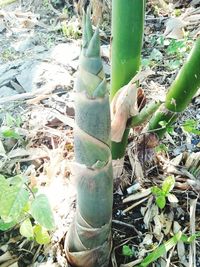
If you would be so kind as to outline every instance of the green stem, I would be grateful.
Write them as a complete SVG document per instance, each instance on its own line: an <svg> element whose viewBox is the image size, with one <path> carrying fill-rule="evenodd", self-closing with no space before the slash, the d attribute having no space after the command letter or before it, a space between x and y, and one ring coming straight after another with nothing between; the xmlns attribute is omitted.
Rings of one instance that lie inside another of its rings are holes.
<svg viewBox="0 0 200 267"><path fill-rule="evenodd" d="M126 146L127 148L128 141L128 137L130 129L131 128L127 128L124 133L124 134L120 143L117 143L112 141L111 148L112 154L112 158L113 160L118 159L120 159L124 157Z"/></svg>
<svg viewBox="0 0 200 267"><path fill-rule="evenodd" d="M181 112L184 111L191 101L193 97L196 93L200 86L200 38L198 38L187 60L181 69L176 78L172 84L166 97L165 105L161 107L151 119L149 125L149 130L152 131L153 129L160 139L165 133L168 127L161 129L160 121L165 121L167 127L173 124Z"/></svg>
<svg viewBox="0 0 200 267"><path fill-rule="evenodd" d="M142 41L143 37L144 17L144 0L113 0L112 5L112 34L111 73L111 98L113 98L115 94L120 88L128 83L138 71L140 66L141 58Z"/></svg>
<svg viewBox="0 0 200 267"><path fill-rule="evenodd" d="M153 114L154 114L159 107L160 107L161 103L160 101L156 102L155 103L154 101L150 103L143 108L137 116L135 116L132 118L130 123L131 127L135 127L140 125L147 121L152 115Z"/></svg>
<svg viewBox="0 0 200 267"><path fill-rule="evenodd" d="M124 155L125 151L128 141L128 137L130 128L138 126L146 122L154 112L158 109L161 104L161 102L153 102L143 108L139 114L128 120L127 125L127 127L125 131L122 139L120 143L121 144L119 147L119 143L113 142L112 143L112 155L113 159L122 158Z"/></svg>
<svg viewBox="0 0 200 267"><path fill-rule="evenodd" d="M145 8L145 0L113 0L112 5L112 24L111 67L111 100L118 90L125 85L135 76L139 69L141 61L141 54L143 35L144 22ZM119 143L112 142L112 155L113 159L118 159L123 157L125 153L129 131L129 129L127 129L124 134L122 141Z"/></svg>
<svg viewBox="0 0 200 267"><path fill-rule="evenodd" d="M166 107L171 111L177 112L181 112L185 110L188 105L199 88L200 86L200 37L196 42L187 60L181 69L178 75L172 84L168 93L167 92L166 101Z"/></svg>

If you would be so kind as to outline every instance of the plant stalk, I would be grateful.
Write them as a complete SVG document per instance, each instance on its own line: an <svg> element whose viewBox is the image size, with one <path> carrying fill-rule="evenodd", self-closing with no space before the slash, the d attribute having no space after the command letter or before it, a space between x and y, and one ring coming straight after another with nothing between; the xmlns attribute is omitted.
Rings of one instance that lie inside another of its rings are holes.
<svg viewBox="0 0 200 267"><path fill-rule="evenodd" d="M177 118L187 107L196 93L200 86L200 38L198 38L195 43L193 48L189 55L187 60L181 69L176 78L172 84L166 96L165 104L161 106L159 110L155 114L150 121L149 126L149 130L155 132L159 138L162 138L165 133L166 133L167 127L171 126L175 122ZM161 120L165 122L166 126L162 128L160 124Z"/></svg>
<svg viewBox="0 0 200 267"><path fill-rule="evenodd" d="M72 174L72 178L77 188L77 201L76 214L73 222L68 232L65 242L65 249L68 261L72 266L79 267L107 267L109 263L111 248L111 227L113 187L112 158L110 148L110 114L109 97L100 54L100 45L98 28L93 35L89 14L84 15L83 47L80 59L79 71L75 86L76 95L75 106L75 118L76 126L74 130L74 140L75 158L76 162L72 164L71 170Z"/></svg>
<svg viewBox="0 0 200 267"><path fill-rule="evenodd" d="M120 88L129 83L132 78L136 75L139 69L141 61L141 54L143 35L145 8L145 0L112 0L112 30L111 53L111 100ZM129 129L126 129L123 137L121 143L112 142L112 155L113 159L118 159L123 158L128 140Z"/></svg>

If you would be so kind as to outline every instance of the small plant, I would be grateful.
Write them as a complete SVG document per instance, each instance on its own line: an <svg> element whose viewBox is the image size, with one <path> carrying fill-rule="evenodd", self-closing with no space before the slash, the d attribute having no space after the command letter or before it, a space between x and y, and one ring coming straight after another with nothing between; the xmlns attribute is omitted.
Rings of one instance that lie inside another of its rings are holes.
<svg viewBox="0 0 200 267"><path fill-rule="evenodd" d="M66 37L70 38L70 37L74 39L78 39L79 38L81 34L77 26L77 24L76 26L74 21L74 23L66 24L65 20L64 22L61 23L62 34Z"/></svg>
<svg viewBox="0 0 200 267"><path fill-rule="evenodd" d="M129 248L131 247L127 245L123 245L122 250L122 252L123 256L127 257L131 257L135 255L133 254L135 254L133 249Z"/></svg>
<svg viewBox="0 0 200 267"><path fill-rule="evenodd" d="M43 0L43 5L45 8L49 8L50 5L49 0Z"/></svg>
<svg viewBox="0 0 200 267"><path fill-rule="evenodd" d="M166 50L167 54L170 55L177 55L175 56L180 57L182 58L183 56L183 52L184 54L187 50L186 42L183 40L175 40L173 39L169 44Z"/></svg>
<svg viewBox="0 0 200 267"><path fill-rule="evenodd" d="M147 267L152 263L156 261L158 259L163 256L170 250L175 246L177 245L177 244L180 240L182 236L182 232L180 231L177 233L171 238L166 242L159 246L152 252L146 256L140 264L139 266L137 265L136 267Z"/></svg>
<svg viewBox="0 0 200 267"><path fill-rule="evenodd" d="M17 55L16 51L12 50L14 49L8 48L6 48L2 51L1 56L2 60L5 62L11 61L13 60L17 60L15 59L19 58L19 52Z"/></svg>
<svg viewBox="0 0 200 267"><path fill-rule="evenodd" d="M159 124L162 128L166 130L166 132L169 132L167 133L172 134L174 131L174 127L168 124L170 123L166 121L160 121Z"/></svg>
<svg viewBox="0 0 200 267"><path fill-rule="evenodd" d="M18 140L22 138L18 132L17 128L19 128L22 122L21 118L19 117L15 118L8 113L7 112L5 119L5 126L2 126L0 129L0 138L12 138Z"/></svg>
<svg viewBox="0 0 200 267"><path fill-rule="evenodd" d="M198 128L198 122L197 120L189 119L190 120L186 120L183 125L182 127L185 132L191 133L196 135L200 135L200 130Z"/></svg>
<svg viewBox="0 0 200 267"><path fill-rule="evenodd" d="M0 175L0 231L5 231L18 225L21 226L19 230L21 235L31 240L35 240L38 244L46 244L50 242L50 238L48 230L53 230L55 226L53 215L51 210L50 205L46 196L42 194L38 194L36 189L31 189L28 185L26 178L20 175L9 178L6 179L3 175Z"/></svg>
<svg viewBox="0 0 200 267"><path fill-rule="evenodd" d="M172 190L175 184L175 180L174 176L168 176L164 181L161 188L160 188L157 186L152 187L151 191L153 192L151 193L155 196L156 200L156 203L159 208L162 209L165 207L166 203L166 198L168 198L169 202L178 202L178 201L175 195L170 193Z"/></svg>

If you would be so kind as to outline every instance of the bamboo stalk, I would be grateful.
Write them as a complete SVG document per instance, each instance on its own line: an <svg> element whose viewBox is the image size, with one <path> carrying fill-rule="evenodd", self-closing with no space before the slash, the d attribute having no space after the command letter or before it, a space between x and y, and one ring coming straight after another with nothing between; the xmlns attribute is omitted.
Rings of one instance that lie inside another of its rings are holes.
<svg viewBox="0 0 200 267"><path fill-rule="evenodd" d="M145 7L145 0L113 0L112 5L112 33L111 56L111 100L119 89L130 82L130 81L137 73L139 69L141 60L141 54L143 34ZM123 158L127 144L129 132L129 129L126 129L123 136L121 143L112 142L112 155L113 159L118 159Z"/></svg>
<svg viewBox="0 0 200 267"><path fill-rule="evenodd" d="M154 114L159 107L160 107L161 103L160 101L156 102L157 101L154 101L150 103L143 108L137 116L132 117L131 121L130 122L130 126L133 127L139 126L148 120L152 115L153 114ZM129 126L129 123L128 124Z"/></svg>
<svg viewBox="0 0 200 267"><path fill-rule="evenodd" d="M128 83L138 71L140 66L141 58L142 41L143 37L144 17L144 0L113 0L112 5L112 40L111 47L112 45L111 64L111 98L113 98L117 91L122 87Z"/></svg>
<svg viewBox="0 0 200 267"><path fill-rule="evenodd" d="M65 249L68 261L72 266L79 267L108 267L111 249L111 224L112 210L113 184L112 163L110 147L110 114L109 97L100 54L100 44L98 28L93 35L89 14L84 15L83 47L80 59L79 71L75 86L76 95L75 104L75 118L76 126L74 130L74 140L75 158L76 162L71 167L73 181L77 188L77 205L75 218L68 232L65 242Z"/></svg>
<svg viewBox="0 0 200 267"><path fill-rule="evenodd" d="M165 133L167 128L175 122L177 118L187 107L196 93L200 86L200 37L196 41L194 46L187 60L181 69L176 78L172 84L166 96L165 104L161 106L159 110L155 114L150 121L149 126L149 130L155 132L160 139ZM162 121L166 122L166 126L162 128L160 124L161 120Z"/></svg>

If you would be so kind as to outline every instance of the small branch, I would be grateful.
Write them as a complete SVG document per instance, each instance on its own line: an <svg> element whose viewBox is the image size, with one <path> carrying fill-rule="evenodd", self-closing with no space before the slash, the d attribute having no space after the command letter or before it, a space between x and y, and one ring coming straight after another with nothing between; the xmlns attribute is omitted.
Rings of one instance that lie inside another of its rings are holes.
<svg viewBox="0 0 200 267"><path fill-rule="evenodd" d="M28 184L25 183L25 185L33 197L33 199L35 199L35 195L31 188L30 188Z"/></svg>
<svg viewBox="0 0 200 267"><path fill-rule="evenodd" d="M138 115L133 117L131 120L130 125L131 127L135 127L140 125L146 121L154 114L156 110L160 107L161 103L160 101L156 102L152 102L148 104L148 105L144 107Z"/></svg>
<svg viewBox="0 0 200 267"><path fill-rule="evenodd" d="M140 236L142 236L142 233L141 232L137 230L135 226L121 221L116 220L112 220L112 223L127 227L128 228L132 229Z"/></svg>

